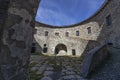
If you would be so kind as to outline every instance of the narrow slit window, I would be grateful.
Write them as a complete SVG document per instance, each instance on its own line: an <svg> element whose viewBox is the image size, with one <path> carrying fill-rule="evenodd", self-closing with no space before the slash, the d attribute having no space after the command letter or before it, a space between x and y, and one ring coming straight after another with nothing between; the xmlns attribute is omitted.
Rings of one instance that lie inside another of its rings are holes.
<svg viewBox="0 0 120 80"><path fill-rule="evenodd" d="M111 15L108 15L106 18L106 25L109 26L112 24L112 19Z"/></svg>

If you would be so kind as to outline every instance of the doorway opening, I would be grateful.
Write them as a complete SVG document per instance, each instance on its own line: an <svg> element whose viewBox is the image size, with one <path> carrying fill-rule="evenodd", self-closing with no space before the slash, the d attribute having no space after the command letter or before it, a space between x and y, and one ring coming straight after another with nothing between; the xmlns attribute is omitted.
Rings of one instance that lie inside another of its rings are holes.
<svg viewBox="0 0 120 80"><path fill-rule="evenodd" d="M72 49L72 55L75 56L76 54L76 50L74 49Z"/></svg>
<svg viewBox="0 0 120 80"><path fill-rule="evenodd" d="M33 43L32 42L31 53L35 53L36 51L36 45L37 44Z"/></svg>
<svg viewBox="0 0 120 80"><path fill-rule="evenodd" d="M58 44L55 48L55 52L56 56L59 52L59 51L64 50L66 52L67 52L67 48L66 45L62 44Z"/></svg>

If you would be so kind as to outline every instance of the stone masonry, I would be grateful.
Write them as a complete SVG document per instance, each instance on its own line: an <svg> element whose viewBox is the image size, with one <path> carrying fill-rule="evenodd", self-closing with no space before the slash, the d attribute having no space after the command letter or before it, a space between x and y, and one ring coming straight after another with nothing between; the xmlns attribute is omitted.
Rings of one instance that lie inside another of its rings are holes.
<svg viewBox="0 0 120 80"><path fill-rule="evenodd" d="M37 7L37 6L39 3L39 1L37 0L0 0L0 35L0 80L28 80L28 66L29 62L30 54L31 45L33 37L34 21L35 14ZM2 17L2 21L1 19Z"/></svg>
<svg viewBox="0 0 120 80"><path fill-rule="evenodd" d="M29 62L31 45L33 37L33 30L35 25L34 21L36 9L39 2L38 0L0 0L0 80L28 80L28 66ZM40 36L36 35L37 38L35 38L39 46L43 48L43 44L46 44L49 53L54 54L53 51L57 52L58 54L57 48L56 51L54 50L56 45L60 44L65 45L60 48L59 50L60 50L64 49L62 47L67 47L67 50L65 50L67 55L71 55L71 49L75 49L76 51L76 55L80 55L89 51L97 46L97 45L105 43L113 43L113 46L118 47L120 47L120 27L119 29L120 23L120 18L119 20L120 14L120 0L106 0L106 2L96 14L81 23L74 25L62 28L58 27L59 28L55 28L54 26L43 25L45 24L36 25L36 29L41 29L37 31L38 34L40 30ZM47 30L50 36L45 37L44 34L46 30ZM64 35L67 30L69 33L69 35L67 39ZM76 36L76 31L79 31L79 36ZM89 31L89 35L87 29L91 29L91 31ZM44 41L41 45L42 40Z"/></svg>
<svg viewBox="0 0 120 80"><path fill-rule="evenodd" d="M72 53L76 52L75 53L76 56L80 56L85 53L96 47L96 46L108 43L113 43L114 46L120 46L120 34L119 36L120 28L119 29L120 22L120 18L119 20L120 12L120 1L110 0L106 0L102 7L92 16L88 19L81 23L69 26L52 26L44 24L37 22L36 23L35 29L36 33L35 32L34 38L35 38L33 42L34 43L36 44L36 52L40 52L44 54L51 55L55 55L56 47L60 44L62 44L66 46L67 50L61 49L64 50L63 55L75 55ZM44 45L45 43L48 50L44 53L42 50L44 47ZM61 53L60 48L57 55L60 55ZM72 50L74 49L76 51L73 52ZM47 31L47 36L45 36L45 35ZM111 25L108 25L109 24ZM40 47L42 48L39 48Z"/></svg>

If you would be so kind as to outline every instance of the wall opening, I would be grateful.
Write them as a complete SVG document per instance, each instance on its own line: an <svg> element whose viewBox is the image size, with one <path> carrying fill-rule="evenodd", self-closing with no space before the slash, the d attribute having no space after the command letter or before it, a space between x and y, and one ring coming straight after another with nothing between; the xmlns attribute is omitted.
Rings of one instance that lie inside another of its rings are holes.
<svg viewBox="0 0 120 80"><path fill-rule="evenodd" d="M58 54L60 50L63 50L67 52L67 48L66 45L62 44L58 44L55 48L55 54Z"/></svg>
<svg viewBox="0 0 120 80"><path fill-rule="evenodd" d="M76 36L79 36L80 35L79 31L76 31Z"/></svg>
<svg viewBox="0 0 120 80"><path fill-rule="evenodd" d="M92 33L91 32L91 27L88 27L87 30L88 30L88 34Z"/></svg>
<svg viewBox="0 0 120 80"><path fill-rule="evenodd" d="M65 33L66 37L69 37L69 32L67 32Z"/></svg>
<svg viewBox="0 0 120 80"><path fill-rule="evenodd" d="M112 46L114 44L109 42L109 43L107 44Z"/></svg>
<svg viewBox="0 0 120 80"><path fill-rule="evenodd" d="M59 32L56 32L55 35L58 36L59 36Z"/></svg>
<svg viewBox="0 0 120 80"><path fill-rule="evenodd" d="M106 18L106 25L109 26L112 24L112 19L111 15L108 15Z"/></svg>
<svg viewBox="0 0 120 80"><path fill-rule="evenodd" d="M76 54L76 53L75 49L72 49L72 55L75 56Z"/></svg>
<svg viewBox="0 0 120 80"><path fill-rule="evenodd" d="M33 43L32 42L31 53L35 53L36 51L36 45L37 44Z"/></svg>
<svg viewBox="0 0 120 80"><path fill-rule="evenodd" d="M47 53L48 50L47 45L48 44L44 44L43 51L43 53Z"/></svg>
<svg viewBox="0 0 120 80"><path fill-rule="evenodd" d="M48 31L45 31L45 36L48 36Z"/></svg>

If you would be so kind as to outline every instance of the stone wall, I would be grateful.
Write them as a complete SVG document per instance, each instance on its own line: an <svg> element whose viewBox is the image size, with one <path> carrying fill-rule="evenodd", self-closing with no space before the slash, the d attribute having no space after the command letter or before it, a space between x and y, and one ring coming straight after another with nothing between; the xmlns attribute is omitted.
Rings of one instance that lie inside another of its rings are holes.
<svg viewBox="0 0 120 80"><path fill-rule="evenodd" d="M105 44L103 45L101 45L96 47L88 52L83 62L82 68L81 69L81 73L82 77L86 77L85 78L89 76L91 72L95 70L95 68L99 66L108 56L109 55L107 49L107 45Z"/></svg>
<svg viewBox="0 0 120 80"><path fill-rule="evenodd" d="M30 54L31 45L33 37L34 20L35 14L35 9L37 9L37 4L38 6L39 2L38 0L0 0L0 17L2 17L2 20L0 20L0 31L3 31L1 32L0 33L0 80L28 80L28 66L29 62Z"/></svg>
<svg viewBox="0 0 120 80"><path fill-rule="evenodd" d="M101 44L108 43L110 42L114 44L114 46L119 46L120 42L120 36L119 34L120 30L119 26L120 24L120 20L119 18L120 14L120 9L119 4L120 6L120 1L110 0L106 0L106 1L101 8L101 9L88 19L83 22L79 24L68 26L60 26L62 27L56 26L52 26L40 23L37 22L36 25L37 33L35 35L35 42L43 48L43 45L46 44L49 50L48 51L49 54L54 54L54 50L56 45L60 43L62 43L66 45L68 49L68 50L67 54L70 55L72 54L72 49L75 48L76 52L77 55L80 56L84 53L88 52L89 51L95 47ZM106 17L109 15L111 15L112 21L111 25L107 26ZM69 36L67 38L65 35L66 32L69 32ZM79 31L80 35L78 36L76 36L76 31ZM90 27L91 29L91 33L88 33L88 28ZM45 31L48 31L48 36L45 36ZM55 33L59 33L58 37L57 35L56 37ZM37 51L39 52L39 48Z"/></svg>
<svg viewBox="0 0 120 80"><path fill-rule="evenodd" d="M1 20L0 21L0 80L28 80L28 68L30 52L31 45L33 37L34 18L35 16L34 12L37 10L35 10L37 6L37 4L40 2L37 0L0 0L0 17L2 16ZM119 25L120 27L120 18L119 20L120 12L120 0L106 0L108 1L103 7L100 11L93 16L87 20L79 24L73 25L72 27L68 28L46 28L40 32L43 32L42 36L44 34L44 30L49 29L50 33L51 32L53 31L53 35L51 41L55 41L53 39L56 41L51 44L55 45L60 42L64 42L64 44L68 45L70 43L65 43L69 41L72 43L78 43L82 44L82 47L79 45L81 47L74 47L77 48L83 48L79 54L85 53L89 51L95 47L96 46L100 44L111 42L115 46L119 46L120 44L120 36L119 34L120 30ZM67 31L70 31L70 35L68 39L63 38L64 35L61 38L60 36L58 42L56 37L54 37L54 32L57 32L55 31L60 31L61 33L59 34L65 34L63 33ZM109 26L106 25L106 17L109 15L111 15L112 19L112 24ZM91 27L92 31L92 34L88 35L86 29L87 27ZM80 36L78 37L75 36L75 31L79 29L80 31ZM44 37L40 36L45 41L47 41L48 38L44 39ZM48 26L42 25L39 26L42 27L46 27ZM53 47L55 46L51 46L49 47ZM77 44L72 44L75 45Z"/></svg>
<svg viewBox="0 0 120 80"><path fill-rule="evenodd" d="M84 50L86 47L89 40L95 40L95 41L97 40L97 36L101 33L98 32L100 32L99 25L97 23L93 22L87 24L85 24L81 26L78 26L70 28L52 28L48 27L36 26L37 33L34 35L35 39L35 42L39 44L43 49L45 43L46 45L47 43L48 51L48 55L54 54L55 48L58 44L62 44L66 45L67 49L67 55L72 55L72 49L75 49L76 50L76 54L77 56L81 56L81 55L84 51ZM91 27L91 30L92 32L88 34L88 29L86 28ZM79 31L79 36L76 36L76 31ZM45 36L45 32L48 31L48 36ZM40 51L39 49L41 48L37 47L37 51L35 52L39 52ZM66 35L66 31L67 32L69 33L67 37ZM55 34L57 33L58 35Z"/></svg>

